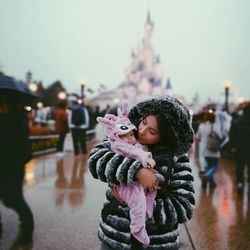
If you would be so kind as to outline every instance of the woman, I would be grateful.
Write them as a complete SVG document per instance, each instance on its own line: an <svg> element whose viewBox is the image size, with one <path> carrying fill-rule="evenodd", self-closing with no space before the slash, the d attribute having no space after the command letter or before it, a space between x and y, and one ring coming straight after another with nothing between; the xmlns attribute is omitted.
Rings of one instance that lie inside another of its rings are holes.
<svg viewBox="0 0 250 250"><path fill-rule="evenodd" d="M129 112L129 118L136 127L137 131L136 137L141 144L147 145L156 163L155 169L164 179L158 183L154 173L151 169L143 168L140 161L118 155L111 151L109 143L104 141L91 150L89 158L89 168L94 178L97 178L112 185L126 184L131 185L137 181L142 185L145 191L151 191L158 190L154 205L153 218L147 221L146 227L150 240L150 244L143 249L179 249L179 244L178 224L185 222L192 217L193 206L195 202L194 198L193 181L188 158L185 154L192 144L193 136L193 131L191 125L190 115L187 108L175 98L171 97L159 97L139 103ZM114 209L110 209L110 214L106 217L101 219L98 235L100 239L104 244L113 249L142 249L142 246L131 236L129 227L130 223L128 208L120 205ZM115 197L122 202L114 188L112 193L109 188L106 195L108 201L105 206L109 205L110 201Z"/></svg>

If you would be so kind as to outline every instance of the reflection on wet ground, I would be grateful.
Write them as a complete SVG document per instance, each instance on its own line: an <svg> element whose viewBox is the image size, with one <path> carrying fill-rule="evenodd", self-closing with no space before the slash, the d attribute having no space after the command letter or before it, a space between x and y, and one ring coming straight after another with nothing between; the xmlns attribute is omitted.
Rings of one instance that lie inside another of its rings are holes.
<svg viewBox="0 0 250 250"><path fill-rule="evenodd" d="M51 154L36 158L29 162L26 168L25 185L25 195L30 206L34 214L35 222L35 231L33 244L28 245L21 249L70 249L75 250L86 249L101 250L101 244L97 237L97 231L99 220L99 216L104 199L104 195L107 184L94 180L87 169L87 156L75 158L72 152L66 152L63 158L56 158L55 154ZM233 160L224 158L220 159L220 166L215 178L217 183L216 188L202 188L200 178L198 174L199 170L198 163L194 156L194 152L191 152L191 161L193 165L193 172L195 179L196 205L193 217L181 231L182 249L249 249L250 243L250 218L249 203L250 187L245 185L242 193L237 193L235 173L235 164ZM16 214L12 210L5 208L0 202L0 209L2 214L3 226L3 232L0 241L0 249L20 249L18 241L19 222ZM90 148L94 145L90 142L87 148Z"/></svg>
<svg viewBox="0 0 250 250"><path fill-rule="evenodd" d="M194 245L198 249L249 249L250 243L250 213L249 206L250 204L249 199L250 191L248 185L245 185L242 193L237 193L236 180L236 165L232 159L222 158L220 161L220 166L215 178L217 184L216 188L208 189L210 188L203 189L197 172L198 167L196 164L195 177L196 203L193 219L188 224L188 229Z"/></svg>
<svg viewBox="0 0 250 250"><path fill-rule="evenodd" d="M83 202L84 194L84 171L85 173L87 167L86 160L86 155L83 159L78 158L74 158L73 160L72 169L68 176L65 174L64 165L64 160L62 159L57 160L56 170L57 176L56 180L55 181L55 202L57 206L62 206L65 201L67 198L67 202L72 206L76 206Z"/></svg>

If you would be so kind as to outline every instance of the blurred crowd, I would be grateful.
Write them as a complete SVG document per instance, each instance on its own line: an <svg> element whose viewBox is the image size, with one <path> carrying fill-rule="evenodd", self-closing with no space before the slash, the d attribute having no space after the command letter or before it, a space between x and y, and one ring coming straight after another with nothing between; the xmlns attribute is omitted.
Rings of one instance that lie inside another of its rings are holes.
<svg viewBox="0 0 250 250"><path fill-rule="evenodd" d="M205 107L203 111L193 116L193 126L195 133L195 142L198 149L198 154L201 180L203 188L208 188L206 187L215 188L216 184L214 176L218 168L219 162L221 155L227 156L235 159L237 167L236 174L238 192L242 192L244 185L244 173L245 165L247 168L248 176L246 182L250 187L250 107L250 102L245 102L240 104L238 108L231 114L225 111L219 111L214 108L216 107Z"/></svg>

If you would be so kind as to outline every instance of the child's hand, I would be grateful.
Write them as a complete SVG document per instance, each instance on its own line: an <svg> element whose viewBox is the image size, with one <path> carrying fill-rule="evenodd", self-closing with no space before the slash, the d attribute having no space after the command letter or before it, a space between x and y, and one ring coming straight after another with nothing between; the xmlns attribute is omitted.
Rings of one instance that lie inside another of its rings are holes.
<svg viewBox="0 0 250 250"><path fill-rule="evenodd" d="M148 160L147 167L150 168L154 168L156 164L155 160L152 158Z"/></svg>
<svg viewBox="0 0 250 250"><path fill-rule="evenodd" d="M145 152L145 153L142 158L142 166L145 168L153 168L156 164L156 163L152 157L152 153L148 152Z"/></svg>

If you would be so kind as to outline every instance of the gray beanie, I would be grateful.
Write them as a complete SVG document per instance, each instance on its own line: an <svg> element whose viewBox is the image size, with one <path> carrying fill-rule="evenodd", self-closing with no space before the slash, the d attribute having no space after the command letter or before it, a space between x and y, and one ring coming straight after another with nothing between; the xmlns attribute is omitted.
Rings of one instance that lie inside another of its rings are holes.
<svg viewBox="0 0 250 250"><path fill-rule="evenodd" d="M176 148L176 152L173 152L174 154L179 155L187 152L187 151L191 146L193 142L193 131L191 123L191 116L187 107L183 105L180 101L173 97L167 96L161 96L163 97L158 97L143 101L137 104L130 110L129 114L129 118L134 125L138 127L143 118L149 115L160 115L164 116L174 135L177 147ZM165 150L162 146L158 150Z"/></svg>

